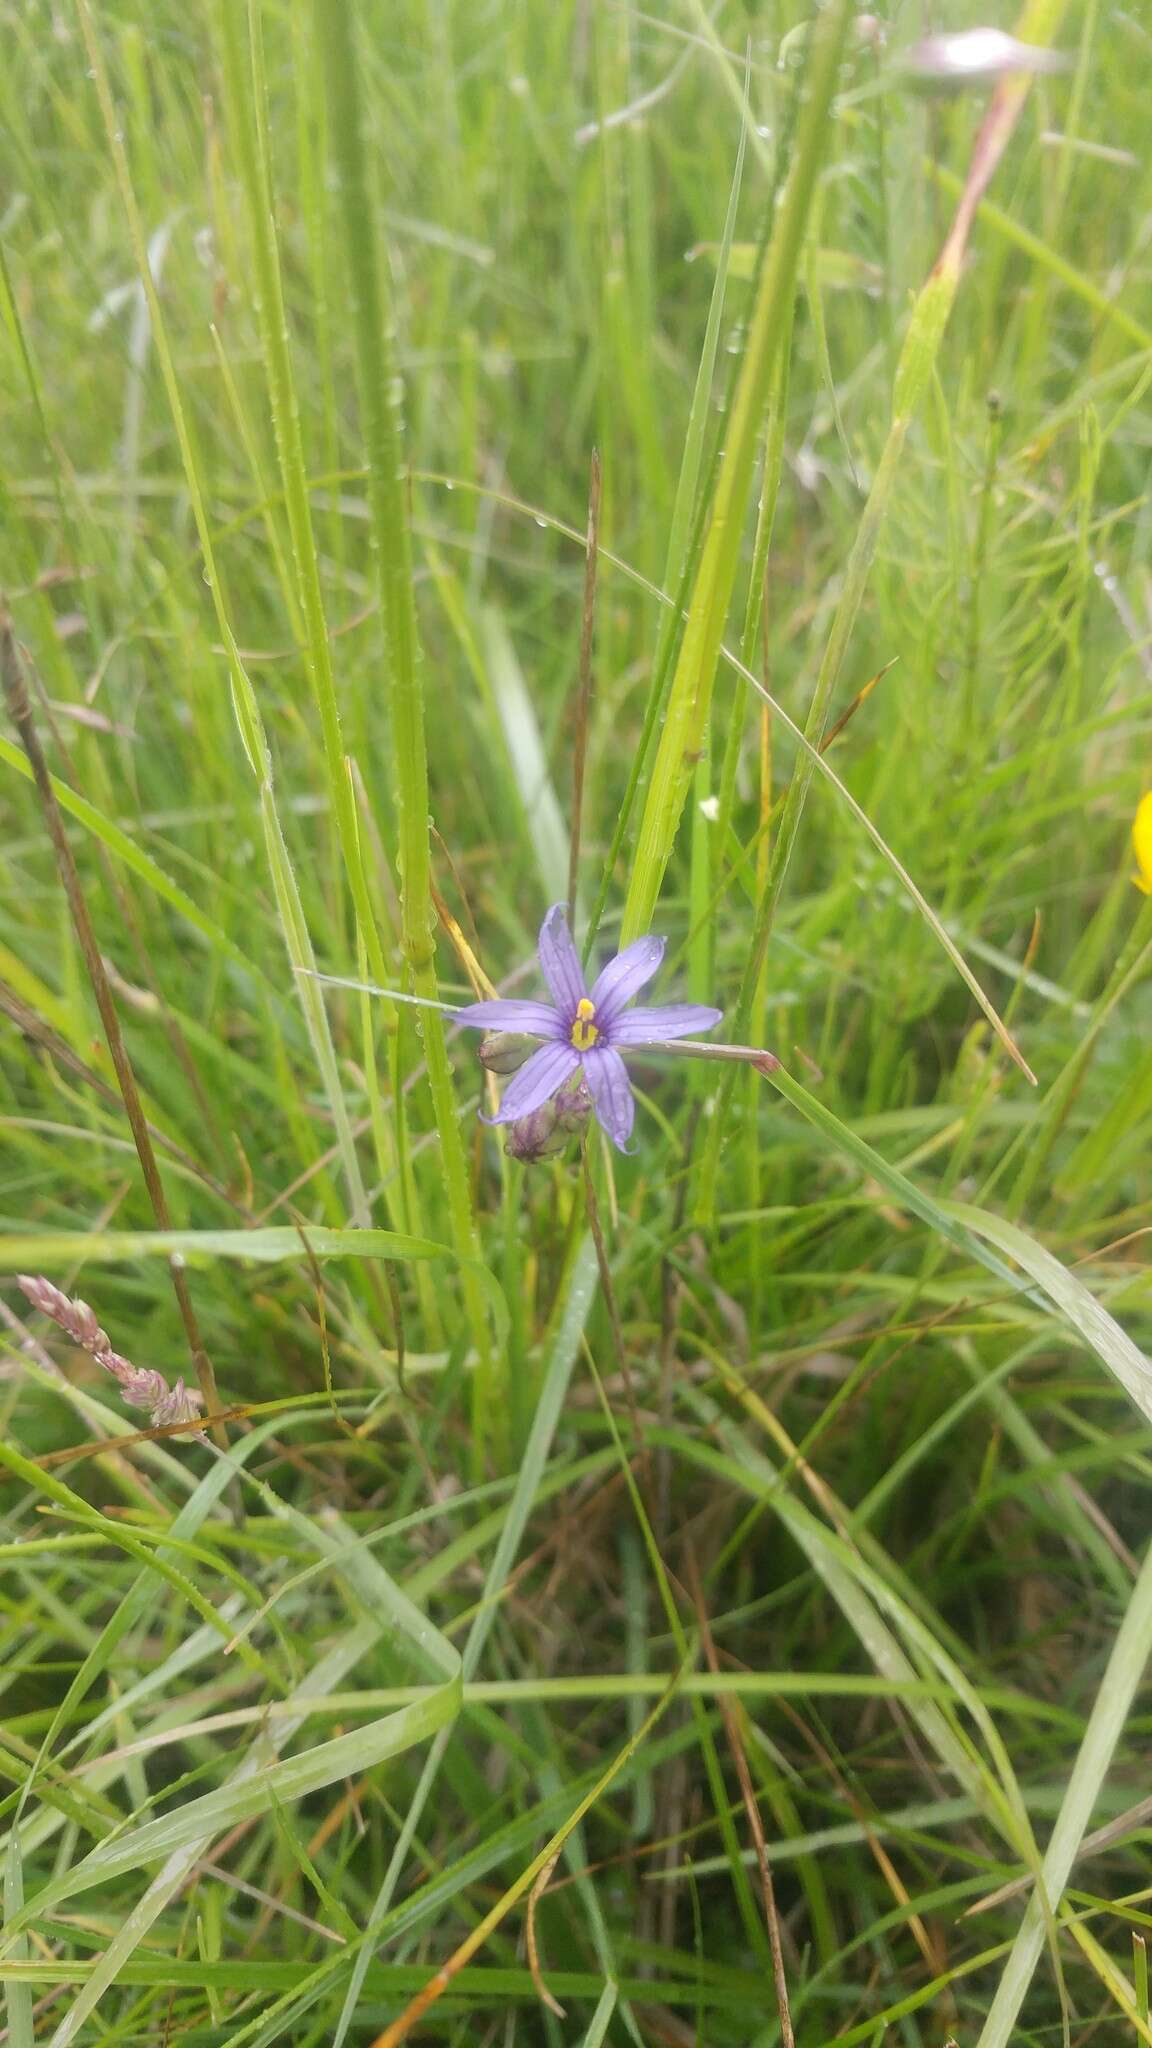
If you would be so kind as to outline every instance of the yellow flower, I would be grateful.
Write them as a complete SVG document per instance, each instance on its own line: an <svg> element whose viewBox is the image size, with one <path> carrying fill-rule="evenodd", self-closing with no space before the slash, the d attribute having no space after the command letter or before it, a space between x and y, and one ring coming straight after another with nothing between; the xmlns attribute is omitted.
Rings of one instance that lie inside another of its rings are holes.
<svg viewBox="0 0 1152 2048"><path fill-rule="evenodd" d="M1138 887L1146 894L1152 895L1152 791L1148 791L1141 800L1137 808L1132 829L1133 846L1139 872L1134 878Z"/></svg>

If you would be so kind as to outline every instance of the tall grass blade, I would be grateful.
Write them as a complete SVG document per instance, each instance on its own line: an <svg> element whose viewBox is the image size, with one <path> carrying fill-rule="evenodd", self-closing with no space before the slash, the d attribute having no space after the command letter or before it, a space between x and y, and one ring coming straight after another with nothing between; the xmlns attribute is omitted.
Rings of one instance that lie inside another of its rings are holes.
<svg viewBox="0 0 1152 2048"><path fill-rule="evenodd" d="M733 406L722 467L705 529L704 543L640 827L622 924L624 944L648 930L671 853L695 761L704 740L725 621L739 563L743 525L774 364L787 322L816 178L828 141L831 107L850 10L845 0L836 0L819 20L806 81L807 95L797 126L794 156L762 268Z"/></svg>
<svg viewBox="0 0 1152 2048"><path fill-rule="evenodd" d="M788 786L775 836L768 878L736 1005L734 1035L744 1038L750 1030L752 1007L776 911L792 857L813 774L813 750L818 751L891 500L907 434L924 400L956 296L976 208L1008 143L1030 86L1028 73L1012 75L998 86L974 149L966 184L944 247L915 304L895 372L892 419L849 555L843 585L804 724L805 749ZM702 1171L703 1208L710 1213L719 1152L735 1077L722 1077ZM1044 45L1051 40L1062 15L1064 0L1027 0L1019 27L1020 40Z"/></svg>
<svg viewBox="0 0 1152 2048"><path fill-rule="evenodd" d="M401 901L401 946L418 996L436 999L429 833L429 777L407 501L408 478L403 439L403 382L395 360L394 325L386 263L377 262L377 232L360 101L358 42L361 8L339 0L316 0L329 120L328 129L350 284L358 386L366 451L374 556L385 641L391 740L394 764ZM427 1010L419 1023L438 1136L453 1239L463 1261L476 1259L478 1244L463 1142L441 1019ZM482 1300L465 1268L464 1290L472 1336L482 1368L476 1377L473 1420L479 1459L491 1422L490 1342Z"/></svg>
<svg viewBox="0 0 1152 2048"><path fill-rule="evenodd" d="M535 859L542 901L551 904L566 899L568 879L568 834L550 772L540 725L518 656L502 614L488 606L481 618L482 642L490 685Z"/></svg>
<svg viewBox="0 0 1152 2048"><path fill-rule="evenodd" d="M271 758L257 701L232 628L201 479L201 466L170 343L165 318L149 262L147 240L131 177L128 159L89 0L78 0L82 33L99 100L120 196L129 226L141 285L148 300L154 349L160 365L180 451L204 566L226 654L237 724L248 763L260 786L263 830L289 956L295 967L309 965L306 922L273 799ZM304 1006L316 1059L326 1086L353 1213L363 1214L365 1198L327 1021L321 1005Z"/></svg>
<svg viewBox="0 0 1152 2048"><path fill-rule="evenodd" d="M704 534L700 500L705 475L704 460L729 273L729 260L743 178L747 128L742 124L701 350L692 393L668 537L662 588L678 596L698 562ZM636 796L648 770L652 743L665 703L671 658L680 617L678 607L670 605L660 612L652 674L641 731L629 770L628 781L616 820L588 936L589 947L594 944L632 817Z"/></svg>
<svg viewBox="0 0 1152 2048"><path fill-rule="evenodd" d="M1052 1915L1057 1913L1079 1846L1089 1826L1152 1650L1152 1547L1147 1554L1107 1662L1092 1711L1043 1862L1039 1883L1030 1900L975 2048L1009 2048L1018 2037L1017 2022L1045 1942Z"/></svg>

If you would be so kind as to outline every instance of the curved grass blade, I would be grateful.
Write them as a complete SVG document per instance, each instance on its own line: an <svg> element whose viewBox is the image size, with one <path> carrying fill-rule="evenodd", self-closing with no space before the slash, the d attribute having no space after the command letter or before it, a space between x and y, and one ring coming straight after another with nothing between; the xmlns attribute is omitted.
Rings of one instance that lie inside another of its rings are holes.
<svg viewBox="0 0 1152 2048"><path fill-rule="evenodd" d="M153 1232L59 1232L0 1237L0 1271L22 1271L73 1262L106 1264L153 1256L186 1260L245 1259L273 1262L308 1258L361 1258L405 1263L444 1259L462 1264L454 1247L427 1239L379 1229L336 1229L272 1226L253 1229ZM467 1262L474 1280L485 1292L501 1336L508 1330L508 1312L502 1289L494 1274L479 1259Z"/></svg>
<svg viewBox="0 0 1152 2048"><path fill-rule="evenodd" d="M373 1571L374 1613L354 1628L312 1670L290 1698L288 1713L269 1722L227 1785L108 1840L41 1890L9 1924L9 1939L18 1937L23 1927L56 1904L155 1859L163 1859L162 1870L126 1918L52 2039L52 2048L66 2048L165 1905L185 1881L216 1832L267 1811L268 1794L289 1802L364 1770L426 1739L459 1711L462 1677L460 1655L377 1564ZM362 1729L315 1746L297 1756L271 1762L307 1720L309 1696L338 1683L387 1628L407 1642L414 1657L443 1673L442 1682ZM218 1497L234 1470L284 1419L276 1418L240 1442L203 1482L203 1503ZM342 1546L339 1535L320 1530L297 1514L294 1519L340 1570ZM193 1522L192 1502L182 1512L186 1526Z"/></svg>
<svg viewBox="0 0 1152 2048"><path fill-rule="evenodd" d="M975 1206L946 1201L940 1207L969 1232L986 1239L1020 1265L1119 1382L1144 1419L1152 1422L1152 1363L1089 1290L1072 1272L1019 1226Z"/></svg>
<svg viewBox="0 0 1152 2048"><path fill-rule="evenodd" d="M86 829L115 858L144 882L156 895L203 936L212 946L243 967L246 973L262 979L259 969L242 949L137 845L128 833L58 777L51 776L53 792L61 809ZM0 734L0 761L30 782L33 778L32 767L22 749Z"/></svg>

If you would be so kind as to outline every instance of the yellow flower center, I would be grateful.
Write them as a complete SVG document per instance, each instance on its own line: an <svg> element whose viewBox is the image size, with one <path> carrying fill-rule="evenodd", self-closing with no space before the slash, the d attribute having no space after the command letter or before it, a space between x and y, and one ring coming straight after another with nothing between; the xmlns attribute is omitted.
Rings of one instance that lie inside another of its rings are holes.
<svg viewBox="0 0 1152 2048"><path fill-rule="evenodd" d="M595 1012L594 1006L588 997L582 997L578 1004L571 1029L570 1041L573 1048L581 1052L591 1050L597 1043L600 1033L594 1021Z"/></svg>

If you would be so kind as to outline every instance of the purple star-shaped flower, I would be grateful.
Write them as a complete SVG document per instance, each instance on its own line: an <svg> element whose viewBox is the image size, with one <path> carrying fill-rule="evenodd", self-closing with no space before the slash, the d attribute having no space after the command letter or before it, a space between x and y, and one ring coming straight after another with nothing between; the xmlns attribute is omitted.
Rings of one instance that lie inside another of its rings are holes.
<svg viewBox="0 0 1152 2048"><path fill-rule="evenodd" d="M512 1123L532 1114L582 1068L599 1123L619 1149L626 1152L634 1121L635 1105L627 1070L618 1048L660 1045L713 1028L723 1014L715 1008L689 1004L627 1010L627 1005L658 970L665 948L664 939L648 935L627 946L603 969L588 992L580 959L567 925L564 904L549 909L539 934L539 960L553 1003L513 1000L484 1001L455 1012L457 1021L471 1028L529 1034L545 1041L509 1083L493 1123Z"/></svg>

